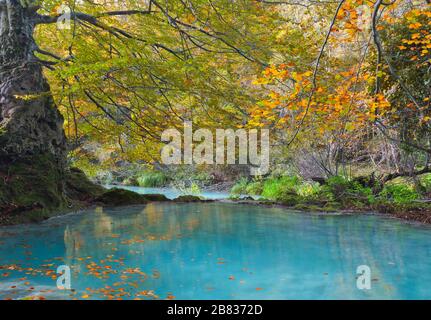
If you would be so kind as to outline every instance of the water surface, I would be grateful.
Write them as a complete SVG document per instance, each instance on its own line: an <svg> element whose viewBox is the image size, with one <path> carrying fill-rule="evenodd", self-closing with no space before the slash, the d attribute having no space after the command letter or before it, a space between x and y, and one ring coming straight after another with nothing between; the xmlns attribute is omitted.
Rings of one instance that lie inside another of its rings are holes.
<svg viewBox="0 0 431 320"><path fill-rule="evenodd" d="M374 216L327 216L289 212L283 209L219 203L195 204L152 204L144 206L110 209L100 208L73 215L52 219L41 224L0 228L0 299L27 299L31 298L60 299L431 299L431 229L427 227L411 226L398 221ZM56 268L60 265L69 265L72 271L72 291L61 291L56 288ZM359 265L368 265L372 272L372 289L363 291L358 290L356 284L356 270Z"/></svg>
<svg viewBox="0 0 431 320"><path fill-rule="evenodd" d="M179 189L169 188L150 188L144 187L128 186L124 186L106 185L105 187L109 189L116 188L128 190L140 194L161 194L166 196L167 198L172 200L178 197L187 194ZM206 199L211 200L215 200L228 199L230 195L229 193L225 192L208 191L204 190L198 195Z"/></svg>

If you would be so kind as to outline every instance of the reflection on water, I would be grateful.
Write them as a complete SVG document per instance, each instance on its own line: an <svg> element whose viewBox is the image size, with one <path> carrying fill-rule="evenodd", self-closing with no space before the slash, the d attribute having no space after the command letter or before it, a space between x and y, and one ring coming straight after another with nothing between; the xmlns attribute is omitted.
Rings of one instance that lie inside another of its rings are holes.
<svg viewBox="0 0 431 320"><path fill-rule="evenodd" d="M40 225L0 228L0 298L121 299L364 299L431 299L431 228L408 226L400 222L369 216L328 216L299 214L282 210L230 204L210 203L206 204L151 204L144 206L110 209L99 208L79 214L53 219ZM64 263L72 268L72 291L60 291L56 289L56 268ZM369 265L372 272L372 290L361 291L356 288L356 268L360 265Z"/></svg>

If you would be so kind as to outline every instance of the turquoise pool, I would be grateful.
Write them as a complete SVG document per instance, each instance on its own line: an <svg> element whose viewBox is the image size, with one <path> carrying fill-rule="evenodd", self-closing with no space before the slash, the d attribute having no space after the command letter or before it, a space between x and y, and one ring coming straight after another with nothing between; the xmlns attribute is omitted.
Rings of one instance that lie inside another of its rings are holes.
<svg viewBox="0 0 431 320"><path fill-rule="evenodd" d="M398 221L370 215L347 216L294 213L284 209L222 203L193 204L151 204L143 206L110 209L100 208L49 220L41 224L0 228L0 299L431 299L431 228L409 225ZM71 268L71 290L59 290L56 286L56 270L62 264ZM362 264L371 268L371 290L359 290L356 285L357 269Z"/></svg>

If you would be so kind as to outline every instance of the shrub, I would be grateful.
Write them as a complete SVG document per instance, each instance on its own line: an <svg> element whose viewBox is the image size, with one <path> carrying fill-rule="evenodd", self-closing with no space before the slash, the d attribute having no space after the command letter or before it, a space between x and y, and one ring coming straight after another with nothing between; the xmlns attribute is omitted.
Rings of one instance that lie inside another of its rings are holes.
<svg viewBox="0 0 431 320"><path fill-rule="evenodd" d="M168 181L168 180L167 176L163 173L154 171L155 172L145 172L138 176L137 181L140 187L162 187L166 185Z"/></svg>
<svg viewBox="0 0 431 320"><path fill-rule="evenodd" d="M288 198L290 202L290 196L296 195L296 188L300 183L300 179L295 176L290 177L286 176L287 177L275 178L271 178L265 181L263 187L262 196L267 199L271 200L282 201Z"/></svg>
<svg viewBox="0 0 431 320"><path fill-rule="evenodd" d="M372 189L368 187L365 187L356 181L349 180L343 177L339 176L335 176L327 179L327 184L323 187L322 194L330 201L334 201L339 202L346 206L350 206L361 207L374 203L375 199Z"/></svg>
<svg viewBox="0 0 431 320"><path fill-rule="evenodd" d="M420 183L426 193L431 193L431 174L426 174L420 177Z"/></svg>
<svg viewBox="0 0 431 320"><path fill-rule="evenodd" d="M201 189L198 184L194 183L193 182L189 189L188 187L187 193L193 195L200 195L202 193Z"/></svg>
<svg viewBox="0 0 431 320"><path fill-rule="evenodd" d="M391 201L398 204L403 204L411 202L419 198L419 194L415 191L413 187L403 184L393 184L389 185L386 185L380 194L380 196L387 200Z"/></svg>
<svg viewBox="0 0 431 320"><path fill-rule="evenodd" d="M262 194L263 190L263 182L261 181L256 181L249 183L246 187L246 194L249 195L255 195L257 196Z"/></svg>
<svg viewBox="0 0 431 320"><path fill-rule="evenodd" d="M317 183L309 182L304 182L296 187L296 192L297 194L305 199L310 200L317 200L322 190L322 188L320 184L316 182Z"/></svg>
<svg viewBox="0 0 431 320"><path fill-rule="evenodd" d="M232 187L231 192L232 195L240 195L245 194L247 193L247 189L248 181L246 178L240 178L242 179L238 180L236 184Z"/></svg>

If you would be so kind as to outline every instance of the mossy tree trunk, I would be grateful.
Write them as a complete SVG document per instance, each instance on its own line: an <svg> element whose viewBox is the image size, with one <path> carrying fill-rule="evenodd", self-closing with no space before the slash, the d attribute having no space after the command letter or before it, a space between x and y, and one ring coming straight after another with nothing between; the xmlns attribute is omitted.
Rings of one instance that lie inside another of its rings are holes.
<svg viewBox="0 0 431 320"><path fill-rule="evenodd" d="M43 74L43 66L35 55L37 48L33 35L36 22L38 6L30 5L35 1L13 0L0 0L0 225L5 216L27 211L38 210L48 211L64 207L68 203L65 196L66 176L70 173L67 169L67 143L63 128L63 118L55 104L48 84Z"/></svg>
<svg viewBox="0 0 431 320"><path fill-rule="evenodd" d="M15 160L34 155L47 154L53 157L60 167L64 167L66 158L66 140L63 128L63 119L55 105L47 82L43 74L41 64L34 54L37 48L33 36L37 7L33 6L23 6L19 0L0 0L0 148L0 155L3 160Z"/></svg>

